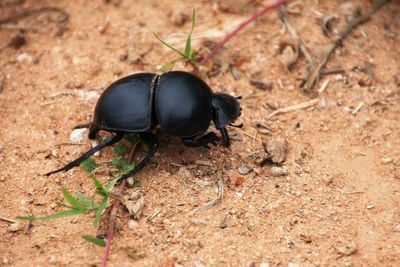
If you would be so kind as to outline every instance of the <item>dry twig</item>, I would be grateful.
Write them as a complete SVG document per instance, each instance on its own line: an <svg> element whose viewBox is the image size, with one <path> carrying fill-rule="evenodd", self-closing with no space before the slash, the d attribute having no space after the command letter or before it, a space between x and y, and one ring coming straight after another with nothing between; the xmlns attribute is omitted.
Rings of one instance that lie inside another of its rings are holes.
<svg viewBox="0 0 400 267"><path fill-rule="evenodd" d="M45 13L51 14L49 13L57 14L58 16L57 18L51 17L49 19L50 21L58 24L59 25L59 29L58 30L57 35L61 36L64 32L68 23L69 19L69 14L64 10L60 8L56 7L44 6L46 7L38 8L40 9L26 11L19 14L8 17L4 19L0 20L0 26L7 24L15 23L22 19L27 17L36 16Z"/></svg>
<svg viewBox="0 0 400 267"><path fill-rule="evenodd" d="M308 63L312 63L314 60L313 56L308 50L300 36L296 30L287 19L287 14L283 6L283 5L279 7L279 15L280 19L282 22L286 27L288 31L292 36L296 43L299 45L300 51L304 56L308 62Z"/></svg>
<svg viewBox="0 0 400 267"><path fill-rule="evenodd" d="M291 112L294 111L301 109L303 109L316 105L319 101L319 99L312 99L312 100L304 102L290 106L282 108L280 108L274 111L268 115L267 119L269 119L278 114Z"/></svg>
<svg viewBox="0 0 400 267"><path fill-rule="evenodd" d="M21 221L11 218L10 218L6 216L0 214L0 220L1 220L12 223L17 223Z"/></svg>
<svg viewBox="0 0 400 267"><path fill-rule="evenodd" d="M197 209L196 212L196 213L198 212L205 211L211 208L221 201L224 195L224 186L222 174L223 173L219 173L218 182L217 180L218 193L216 197L208 202L203 206Z"/></svg>
<svg viewBox="0 0 400 267"><path fill-rule="evenodd" d="M212 49L212 51L201 60L200 65L203 65L210 59L220 50L223 48L226 43L240 31L260 17L277 7L289 1L287 0L277 0L271 4L264 7L260 10L255 13L250 17L243 22L234 30L230 33L220 42Z"/></svg>
<svg viewBox="0 0 400 267"><path fill-rule="evenodd" d="M311 64L311 71L308 72L301 85L305 92L310 92L315 84L319 79L324 67L329 59L334 50L340 45L344 38L348 36L350 32L358 26L368 21L374 13L378 11L382 6L389 2L389 0L377 0L374 4L371 10L365 15L358 15L359 11L358 9L354 14L354 18L349 21L339 33L338 35L325 51L322 56L319 60Z"/></svg>

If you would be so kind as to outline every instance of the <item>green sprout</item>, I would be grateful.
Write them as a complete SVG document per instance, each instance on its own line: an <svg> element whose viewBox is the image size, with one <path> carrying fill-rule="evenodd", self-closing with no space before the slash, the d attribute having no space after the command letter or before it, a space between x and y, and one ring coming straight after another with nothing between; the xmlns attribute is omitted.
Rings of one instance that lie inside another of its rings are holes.
<svg viewBox="0 0 400 267"><path fill-rule="evenodd" d="M116 155L111 162L118 171L116 178L105 184L102 183L92 172L99 166L93 158L89 158L80 164L80 167L84 169L92 179L95 187L95 191L94 195L98 195L100 199L96 201L78 192L73 194L66 188L61 189L65 201L58 202L58 204L67 209L47 216L40 217L32 216L22 216L17 218L21 220L32 221L44 221L82 214L95 213L95 218L93 222L93 227L98 227L101 216L110 204L111 194L117 182L122 176L135 168L135 163L129 164L127 159L123 157L140 141L140 136L137 134L126 134L124 137L124 143L116 146L112 149ZM105 241L96 237L88 235L85 235L81 238L93 244L104 247L105 245ZM134 184L135 187L140 187L141 183L137 180Z"/></svg>
<svg viewBox="0 0 400 267"><path fill-rule="evenodd" d="M186 40L185 50L184 51L180 51L171 45L162 40L158 37L156 33L153 32L154 36L162 43L169 48L179 55L180 55L181 58L172 61L163 65L160 69L161 72L165 72L168 71L173 68L174 65L181 60L187 61L188 62L193 66L196 68L197 64L197 52L192 50L191 43L192 34L194 29L196 16L195 14L195 10L193 10L192 17L192 26Z"/></svg>

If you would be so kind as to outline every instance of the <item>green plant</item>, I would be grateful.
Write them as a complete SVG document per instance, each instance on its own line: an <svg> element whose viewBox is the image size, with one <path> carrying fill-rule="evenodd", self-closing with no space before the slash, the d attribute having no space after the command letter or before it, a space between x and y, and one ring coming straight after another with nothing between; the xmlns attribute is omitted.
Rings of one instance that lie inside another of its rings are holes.
<svg viewBox="0 0 400 267"><path fill-rule="evenodd" d="M95 188L94 195L101 197L97 201L78 192L73 194L65 187L61 189L65 201L58 202L59 205L68 209L44 217L28 216L24 216L18 217L18 219L30 221L40 221L56 219L71 216L90 213L95 213L95 218L93 224L94 228L99 225L101 215L103 214L106 208L110 206L110 200L112 196L112 192L116 184L120 177L134 168L135 164L129 164L127 159L123 157L127 152L141 140L137 134L127 134L124 138L127 142L114 147L115 156L111 162L118 172L115 178L106 184L102 184L98 178L92 172L99 166L94 159L90 158L81 163L80 167L84 169L93 180ZM90 235L81 236L87 241L99 246L105 246L105 241ZM140 182L133 185L135 186L140 186Z"/></svg>
<svg viewBox="0 0 400 267"><path fill-rule="evenodd" d="M184 51L180 51L176 48L162 40L158 37L156 33L153 32L154 36L162 43L169 48L179 55L180 55L181 58L172 61L163 65L160 69L161 72L165 72L171 69L178 62L182 60L190 63L193 67L197 69L197 62L196 58L197 56L197 52L193 50L192 51L191 42L192 35L195 25L196 16L195 14L195 10L193 10L192 17L192 24L191 29L187 37Z"/></svg>

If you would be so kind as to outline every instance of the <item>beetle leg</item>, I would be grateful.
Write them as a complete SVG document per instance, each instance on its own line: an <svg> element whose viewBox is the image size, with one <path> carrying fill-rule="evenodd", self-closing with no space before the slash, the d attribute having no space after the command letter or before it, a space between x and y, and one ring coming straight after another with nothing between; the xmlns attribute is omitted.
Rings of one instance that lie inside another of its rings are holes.
<svg viewBox="0 0 400 267"><path fill-rule="evenodd" d="M196 137L188 138L183 138L182 141L186 146L195 147L200 147L202 146L206 148L209 148L208 144L212 143L215 147L217 144L218 139L219 141L219 137L213 132L211 132L201 137L196 139L194 138Z"/></svg>
<svg viewBox="0 0 400 267"><path fill-rule="evenodd" d="M88 139L94 140L98 139L98 133L100 129L95 125L93 123L90 127L88 137L90 138Z"/></svg>
<svg viewBox="0 0 400 267"><path fill-rule="evenodd" d="M125 179L137 173L143 169L149 162L155 153L159 145L159 143L157 138L154 134L147 132L143 132L145 133L140 133L141 138L143 142L150 146L149 152L139 164L137 164L133 170L123 175L120 179Z"/></svg>
<svg viewBox="0 0 400 267"><path fill-rule="evenodd" d="M225 127L223 127L219 129L221 133L223 138L223 142L225 147L230 147L230 140L229 136Z"/></svg>
<svg viewBox="0 0 400 267"><path fill-rule="evenodd" d="M93 123L83 123L85 124L80 124L76 125L73 129L75 130L75 129L90 128L91 128Z"/></svg>
<svg viewBox="0 0 400 267"><path fill-rule="evenodd" d="M67 171L73 168L78 166L92 155L98 151L99 151L105 147L108 146L115 144L123 138L123 134L122 133L118 133L114 136L112 136L105 138L103 142L84 153L82 156L69 163L63 167L45 174L45 176L48 176L55 173L63 171Z"/></svg>

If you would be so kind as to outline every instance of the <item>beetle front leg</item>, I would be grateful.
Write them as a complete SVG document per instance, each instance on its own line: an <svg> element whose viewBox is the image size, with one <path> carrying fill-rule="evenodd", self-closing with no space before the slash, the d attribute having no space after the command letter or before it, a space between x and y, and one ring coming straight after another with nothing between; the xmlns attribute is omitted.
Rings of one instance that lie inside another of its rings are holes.
<svg viewBox="0 0 400 267"><path fill-rule="evenodd" d="M208 144L213 144L215 147L217 144L217 140L218 142L220 138L213 132L211 132L207 134L196 139L196 137L188 138L183 138L182 141L186 146L195 147L200 147L202 146L206 148L209 148Z"/></svg>
<svg viewBox="0 0 400 267"><path fill-rule="evenodd" d="M84 161L97 152L106 147L114 144L121 140L123 138L123 134L121 133L117 133L116 135L105 138L102 143L85 152L83 155L61 168L57 169L57 170L46 173L45 176L49 176L49 175L63 171L67 171L73 168L78 166Z"/></svg>
<svg viewBox="0 0 400 267"><path fill-rule="evenodd" d="M219 129L221 133L223 139L223 143L225 147L230 147L230 140L229 136L225 127L223 127Z"/></svg>

